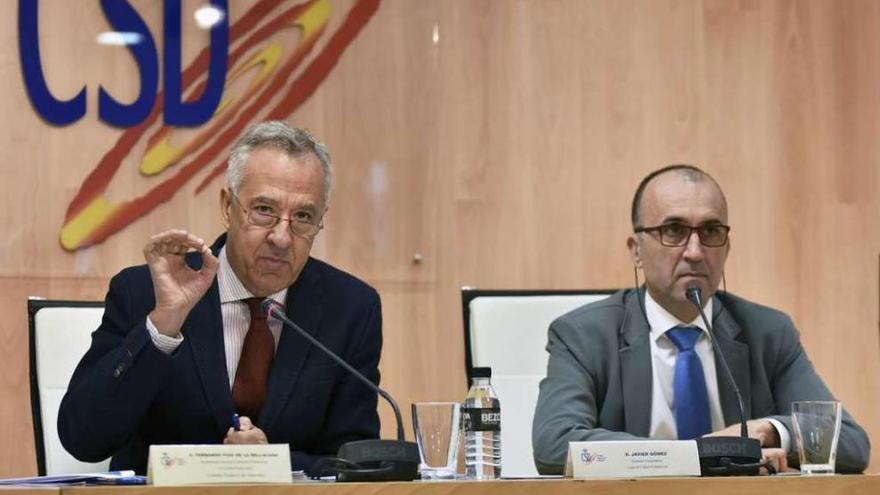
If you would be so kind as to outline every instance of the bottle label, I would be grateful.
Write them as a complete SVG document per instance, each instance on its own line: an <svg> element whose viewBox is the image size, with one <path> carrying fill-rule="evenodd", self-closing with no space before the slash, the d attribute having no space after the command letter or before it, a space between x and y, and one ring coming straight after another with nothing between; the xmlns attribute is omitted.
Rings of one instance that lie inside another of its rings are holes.
<svg viewBox="0 0 880 495"><path fill-rule="evenodd" d="M465 431L488 431L499 432L501 427L500 412L500 408L467 408L463 409L463 417L465 424Z"/></svg>

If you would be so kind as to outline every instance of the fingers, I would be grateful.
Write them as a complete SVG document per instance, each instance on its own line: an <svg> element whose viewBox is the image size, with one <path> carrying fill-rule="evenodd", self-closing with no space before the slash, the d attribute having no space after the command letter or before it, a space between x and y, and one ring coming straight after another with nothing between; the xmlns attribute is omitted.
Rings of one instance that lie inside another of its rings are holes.
<svg viewBox="0 0 880 495"><path fill-rule="evenodd" d="M782 472L788 469L787 456L786 452L782 449L778 448L764 448L762 451L762 462L770 462L775 469L775 472ZM767 474L764 469L762 469L762 474Z"/></svg>
<svg viewBox="0 0 880 495"><path fill-rule="evenodd" d="M219 259L211 252L210 248L206 248L202 253L202 257L203 261L202 270L205 276L210 278L213 277L216 273L219 266Z"/></svg>
<svg viewBox="0 0 880 495"><path fill-rule="evenodd" d="M768 419L756 419L747 421L747 426L750 437L758 439L761 443L761 447L772 448L778 447L780 444L779 436L775 426Z"/></svg>
<svg viewBox="0 0 880 495"><path fill-rule="evenodd" d="M203 261L202 271L206 277L212 278L219 267L219 260L211 251L209 245L202 239L184 230L176 229L163 232L153 236L144 248L144 255L148 262L154 261L162 257L170 256L182 258L187 253L193 251L201 253Z"/></svg>
<svg viewBox="0 0 880 495"><path fill-rule="evenodd" d="M760 441L762 447L770 448L779 446L778 433L772 423L765 419L760 419L756 420L751 420L747 421L747 429L749 437ZM705 436L740 436L741 426L738 422L720 430L704 435Z"/></svg>
<svg viewBox="0 0 880 495"><path fill-rule="evenodd" d="M165 256L182 256L191 250L201 252L204 257L206 253L213 258L209 248L204 240L184 230L177 229L166 231L153 236L150 239L143 249L145 258L149 261Z"/></svg>
<svg viewBox="0 0 880 495"><path fill-rule="evenodd" d="M263 444L267 444L267 438L265 434L261 429L255 427L247 433L252 440L253 438L253 443Z"/></svg>
<svg viewBox="0 0 880 495"><path fill-rule="evenodd" d="M781 456L778 460L778 467L777 472L783 472L788 470L789 469L787 461L787 456Z"/></svg>
<svg viewBox="0 0 880 495"><path fill-rule="evenodd" d="M264 432L260 428L253 426L249 421L247 430L243 421L242 422L242 431L236 431L232 428L228 429L226 436L223 441L224 444L267 444L267 438Z"/></svg>
<svg viewBox="0 0 880 495"><path fill-rule="evenodd" d="M240 416L239 421L241 431L247 431L255 428L255 427L249 417L245 416Z"/></svg>

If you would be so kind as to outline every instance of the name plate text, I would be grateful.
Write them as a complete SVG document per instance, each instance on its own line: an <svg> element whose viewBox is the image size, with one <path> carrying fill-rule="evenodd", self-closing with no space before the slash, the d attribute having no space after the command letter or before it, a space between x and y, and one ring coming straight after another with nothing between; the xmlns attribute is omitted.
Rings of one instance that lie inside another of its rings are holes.
<svg viewBox="0 0 880 495"><path fill-rule="evenodd" d="M289 448L287 444L272 444L270 445L152 445L149 452L148 463L148 477L151 483L157 486L202 484L251 483L290 483L292 479Z"/></svg>
<svg viewBox="0 0 880 495"><path fill-rule="evenodd" d="M637 441L596 441L570 442L565 471L566 476L577 478L627 478L673 476L700 476L701 472L696 442L692 440L686 441L676 441L641 440Z"/></svg>

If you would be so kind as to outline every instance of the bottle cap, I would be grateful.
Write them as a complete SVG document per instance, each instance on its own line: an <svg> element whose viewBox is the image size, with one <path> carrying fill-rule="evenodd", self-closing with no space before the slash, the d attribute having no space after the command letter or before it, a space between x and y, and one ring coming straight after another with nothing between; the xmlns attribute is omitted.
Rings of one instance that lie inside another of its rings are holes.
<svg viewBox="0 0 880 495"><path fill-rule="evenodd" d="M471 370L470 377L471 379L478 378L491 378L492 374L491 367L473 367Z"/></svg>

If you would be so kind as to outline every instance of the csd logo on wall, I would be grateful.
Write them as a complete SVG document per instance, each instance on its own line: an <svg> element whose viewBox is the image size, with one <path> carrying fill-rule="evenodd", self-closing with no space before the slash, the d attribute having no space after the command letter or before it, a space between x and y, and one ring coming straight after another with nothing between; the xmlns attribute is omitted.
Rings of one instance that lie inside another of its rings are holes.
<svg viewBox="0 0 880 495"><path fill-rule="evenodd" d="M88 175L68 207L60 235L62 248L72 251L101 242L172 197L201 170L214 166L196 187L196 194L224 172L227 161L219 154L255 120L286 119L321 85L344 51L377 10L381 0L354 0L346 12L334 13L335 4L329 0L292 1L260 0L230 26L227 16L211 27L210 43L185 70L181 65L181 0L164 0L163 20L162 90L158 92L159 58L155 40L138 12L125 0L102 0L101 5L108 22L118 31L137 34L140 41L127 46L137 64L141 91L133 103L120 103L101 87L98 92L98 115L107 124L127 128ZM20 60L27 91L35 111L50 123L61 126L76 122L86 113L86 87L69 101L55 99L45 82L39 50L39 0L20 0L18 15ZM103 196L107 186L137 145L146 150L135 159L143 176L168 176L136 198L114 203ZM183 143L171 143L176 129L197 127ZM289 29L299 30L299 41L294 46L278 40ZM227 13L227 0L211 0L211 6ZM342 19L333 32L327 28L334 14Z"/></svg>

